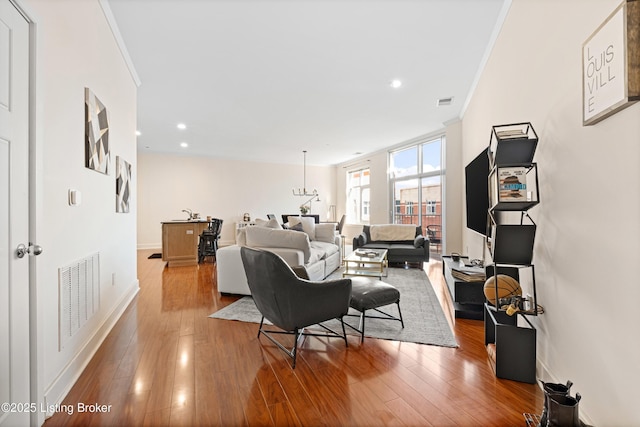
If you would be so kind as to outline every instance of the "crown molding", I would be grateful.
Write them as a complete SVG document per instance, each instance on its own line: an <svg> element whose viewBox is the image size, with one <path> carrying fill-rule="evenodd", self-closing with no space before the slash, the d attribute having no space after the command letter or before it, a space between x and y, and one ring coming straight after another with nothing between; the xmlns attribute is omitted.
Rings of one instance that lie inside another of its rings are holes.
<svg viewBox="0 0 640 427"><path fill-rule="evenodd" d="M141 81L138 75L125 43L122 37L118 26L109 4L108 0L99 0L99 3L116 42L123 58L134 81L137 87L141 86Z"/></svg>

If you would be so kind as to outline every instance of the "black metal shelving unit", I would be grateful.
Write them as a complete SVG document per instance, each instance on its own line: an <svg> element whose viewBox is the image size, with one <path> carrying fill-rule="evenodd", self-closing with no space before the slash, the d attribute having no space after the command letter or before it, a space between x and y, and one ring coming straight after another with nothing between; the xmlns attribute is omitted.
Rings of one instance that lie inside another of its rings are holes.
<svg viewBox="0 0 640 427"><path fill-rule="evenodd" d="M528 309L522 310L510 315L497 304L484 303L485 343L497 377L535 384L536 346L536 329L527 316L538 316L538 309L534 267L532 260L536 226L528 211L539 203L538 178L538 168L533 159L539 138L530 122L492 126L489 153L491 171L489 175L489 213L487 221L486 241L493 262L486 267L488 277L504 273L520 282L525 271L531 282L531 291ZM498 281L494 280L497 295Z"/></svg>

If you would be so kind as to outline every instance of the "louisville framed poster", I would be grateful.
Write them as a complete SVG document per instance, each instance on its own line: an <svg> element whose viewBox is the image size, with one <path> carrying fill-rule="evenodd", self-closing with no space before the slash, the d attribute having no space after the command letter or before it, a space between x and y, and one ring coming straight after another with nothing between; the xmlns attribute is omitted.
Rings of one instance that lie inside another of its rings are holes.
<svg viewBox="0 0 640 427"><path fill-rule="evenodd" d="M595 31L583 44L582 49L583 111L583 125L592 125L606 118L627 107L640 99L640 1L634 0L625 0L613 12Z"/></svg>

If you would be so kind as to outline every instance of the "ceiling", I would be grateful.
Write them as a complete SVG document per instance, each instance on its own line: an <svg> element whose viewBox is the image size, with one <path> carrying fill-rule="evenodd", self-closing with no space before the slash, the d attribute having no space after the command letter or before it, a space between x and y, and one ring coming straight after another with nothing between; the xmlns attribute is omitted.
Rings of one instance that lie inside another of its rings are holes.
<svg viewBox="0 0 640 427"><path fill-rule="evenodd" d="M109 0L109 5L141 83L138 89L138 151L166 152L280 163L302 163L302 150L307 150L307 163L311 165L338 164L443 128L443 123L459 116L501 21L504 0ZM450 106L437 106L437 99L454 97ZM403 81L400 88L394 89L389 85L394 78ZM176 127L178 122L187 125L183 131Z"/></svg>

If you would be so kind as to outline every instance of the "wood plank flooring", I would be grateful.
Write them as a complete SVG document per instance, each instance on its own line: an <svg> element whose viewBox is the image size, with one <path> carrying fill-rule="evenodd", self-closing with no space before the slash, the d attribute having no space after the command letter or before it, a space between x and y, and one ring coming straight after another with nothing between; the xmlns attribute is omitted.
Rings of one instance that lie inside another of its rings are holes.
<svg viewBox="0 0 640 427"><path fill-rule="evenodd" d="M487 360L481 321L452 319L449 295L444 286L440 261L426 262L425 267L461 347L455 349L366 338L362 345L357 336L350 336L348 349L342 340L309 337L303 343L295 370L291 369L289 359L265 338L257 339L257 324L207 318L209 314L237 300L235 296L222 296L217 292L214 265L210 262L198 266L165 268L165 263L158 259L146 259L154 251L140 250L138 256L139 294L125 312L62 403L77 408L77 403L111 405L110 411L102 413L78 412L69 415L65 412L57 413L45 422L45 427L64 426L410 426L524 426L523 412L540 413L544 394L536 385L496 379Z"/></svg>

